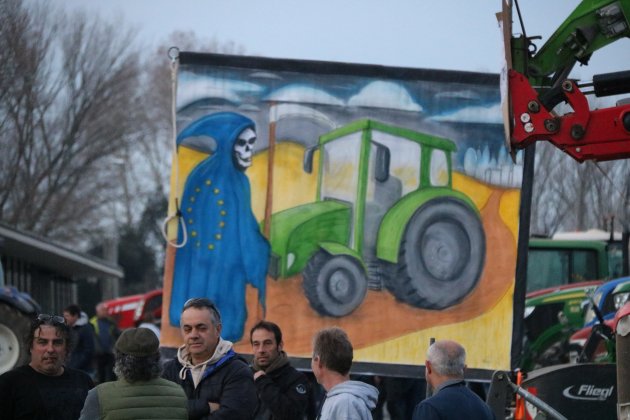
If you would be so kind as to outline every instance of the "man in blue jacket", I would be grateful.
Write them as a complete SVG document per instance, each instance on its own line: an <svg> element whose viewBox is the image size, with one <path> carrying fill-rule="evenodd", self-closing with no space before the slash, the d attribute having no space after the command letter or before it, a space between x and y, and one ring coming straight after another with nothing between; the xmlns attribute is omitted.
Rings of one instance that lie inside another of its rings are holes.
<svg viewBox="0 0 630 420"><path fill-rule="evenodd" d="M494 415L488 406L474 393L466 385L464 379L465 362L466 354L465 349L455 341L447 340L440 340L432 344L427 351L426 368L426 379L428 384L433 391L433 396L419 403L416 407L413 414L413 420L435 420L440 419L445 420L466 418L468 420L494 420Z"/></svg>
<svg viewBox="0 0 630 420"><path fill-rule="evenodd" d="M181 385L188 399L188 414L191 419L251 420L257 405L257 395L252 372L246 361L236 354L232 348L233 344L221 337L221 315L213 302L206 298L192 298L185 303L181 316L180 330L185 343L178 350L176 358L165 363L163 377Z"/></svg>

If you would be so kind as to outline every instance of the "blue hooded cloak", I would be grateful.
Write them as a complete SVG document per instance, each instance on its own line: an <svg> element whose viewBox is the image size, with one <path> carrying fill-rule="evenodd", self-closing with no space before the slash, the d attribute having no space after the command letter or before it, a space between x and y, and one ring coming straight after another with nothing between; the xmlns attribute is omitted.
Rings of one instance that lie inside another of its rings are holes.
<svg viewBox="0 0 630 420"><path fill-rule="evenodd" d="M234 342L242 337L247 315L245 296L247 282L259 290L259 302L265 308L265 293L266 277L269 255L269 244L262 234L251 208L250 184L247 176L233 164L233 147L240 133L247 128L255 130L255 123L245 116L230 112L221 112L202 117L185 128L178 137L177 144L209 150L215 146L212 154L197 165L191 172L186 180L180 206L188 234L187 244L176 251L172 291L169 314L171 324L178 327L182 308L186 300L193 297L207 297L216 303L222 315L222 337ZM183 233L180 225L178 237L182 238Z"/></svg>

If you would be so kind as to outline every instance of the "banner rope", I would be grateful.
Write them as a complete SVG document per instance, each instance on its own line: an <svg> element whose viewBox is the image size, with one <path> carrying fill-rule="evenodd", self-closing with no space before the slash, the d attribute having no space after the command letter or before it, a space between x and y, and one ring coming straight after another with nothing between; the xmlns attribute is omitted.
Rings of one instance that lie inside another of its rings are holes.
<svg viewBox="0 0 630 420"><path fill-rule="evenodd" d="M168 244L176 248L182 248L187 242L187 231L179 203L179 164L177 144L177 133L176 122L177 112L176 107L177 85L177 77L179 62L178 58L179 50L177 47L171 47L168 51L168 56L171 60L171 74L172 96L171 107L172 129L172 134L173 168L175 177L173 186L174 190L174 197L175 209L173 213L167 215L163 222L161 231L163 237ZM174 219L178 221L177 222L181 227L183 235L181 243L177 243L177 239L171 241L168 237L167 229L169 222Z"/></svg>

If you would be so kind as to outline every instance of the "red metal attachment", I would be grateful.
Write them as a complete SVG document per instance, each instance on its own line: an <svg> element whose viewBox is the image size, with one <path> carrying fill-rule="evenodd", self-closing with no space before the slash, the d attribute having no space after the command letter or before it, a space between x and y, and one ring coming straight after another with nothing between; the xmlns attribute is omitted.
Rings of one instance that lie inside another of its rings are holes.
<svg viewBox="0 0 630 420"><path fill-rule="evenodd" d="M511 105L510 110L511 122L511 146L516 149L523 148L536 141L543 140L549 141L578 161L593 160L601 161L626 158L630 157L630 104L590 111L586 97L572 80L563 81L562 89L565 99L573 111L561 116L556 116L541 103L538 92L532 87L525 76L514 70L509 70L508 79Z"/></svg>

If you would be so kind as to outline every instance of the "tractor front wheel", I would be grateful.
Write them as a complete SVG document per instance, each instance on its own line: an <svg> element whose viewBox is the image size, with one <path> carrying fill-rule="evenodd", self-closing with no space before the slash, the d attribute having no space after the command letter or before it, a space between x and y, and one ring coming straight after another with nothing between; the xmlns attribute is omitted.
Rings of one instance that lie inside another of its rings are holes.
<svg viewBox="0 0 630 420"><path fill-rule="evenodd" d="M356 309L364 300L367 290L367 281L365 272L361 264L353 257L346 255L331 255L323 251L318 251L310 259L303 271L303 286L304 292L310 304L320 315L338 317L346 316Z"/></svg>
<svg viewBox="0 0 630 420"><path fill-rule="evenodd" d="M447 308L461 301L476 285L483 271L485 256L485 236L480 218L467 204L455 198L445 197L429 201L417 210L408 222L400 247L397 269L397 275L392 276L388 283L388 288L398 299L415 307L431 309L442 309Z"/></svg>

